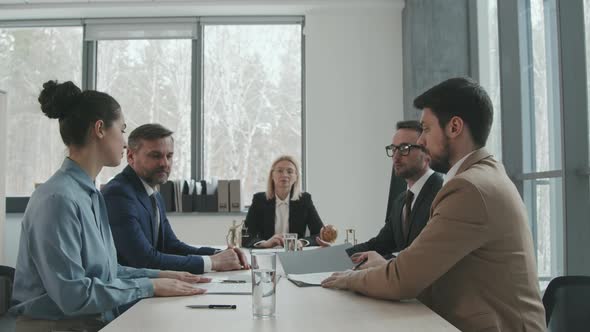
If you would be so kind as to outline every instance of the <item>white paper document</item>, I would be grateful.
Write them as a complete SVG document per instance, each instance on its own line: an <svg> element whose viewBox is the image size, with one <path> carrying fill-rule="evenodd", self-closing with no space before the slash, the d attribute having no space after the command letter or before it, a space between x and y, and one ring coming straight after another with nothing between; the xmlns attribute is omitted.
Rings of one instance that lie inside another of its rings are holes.
<svg viewBox="0 0 590 332"><path fill-rule="evenodd" d="M249 282L245 283L230 283L212 282L210 283L202 283L194 284L194 287L199 288L205 289L207 290L206 294L220 294L245 295L252 294L252 283Z"/></svg>
<svg viewBox="0 0 590 332"><path fill-rule="evenodd" d="M320 286L322 281L328 278L334 272L321 272L319 273L297 274L290 274L286 277L298 286L302 287L307 286Z"/></svg>

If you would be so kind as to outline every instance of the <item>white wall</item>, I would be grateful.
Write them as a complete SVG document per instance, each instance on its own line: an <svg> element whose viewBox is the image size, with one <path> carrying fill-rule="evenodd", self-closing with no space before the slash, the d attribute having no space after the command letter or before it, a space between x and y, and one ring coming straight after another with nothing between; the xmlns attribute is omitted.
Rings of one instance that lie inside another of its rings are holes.
<svg viewBox="0 0 590 332"><path fill-rule="evenodd" d="M6 119L7 97L5 92L0 90L0 239L4 243L5 223L6 216L5 209L5 175L6 149ZM4 265L4 246L0 244L0 265Z"/></svg>
<svg viewBox="0 0 590 332"><path fill-rule="evenodd" d="M70 10L65 5L33 6L0 11L0 19L31 18L110 17L193 15L244 15L265 14L305 16L306 53L306 101L307 187L324 222L336 225L342 238L344 228L356 228L358 240L364 241L376 234L384 222L392 161L385 156L384 146L390 142L396 121L403 119L402 62L402 16L403 0L315 1L279 0L256 6L241 5L240 9L230 5L217 8L213 6L167 6L115 5L94 7L78 5ZM194 216L172 215L171 220L180 238L190 243L214 244L201 240L223 239L231 219L223 218L213 219L201 218L193 223Z"/></svg>
<svg viewBox="0 0 590 332"><path fill-rule="evenodd" d="M375 235L384 222L392 160L386 157L384 147L390 143L396 121L403 119L401 6L338 9L325 8L311 11L306 14L307 132L307 182L309 190L324 222L334 224L341 230L347 227L355 227L358 240L363 241Z"/></svg>

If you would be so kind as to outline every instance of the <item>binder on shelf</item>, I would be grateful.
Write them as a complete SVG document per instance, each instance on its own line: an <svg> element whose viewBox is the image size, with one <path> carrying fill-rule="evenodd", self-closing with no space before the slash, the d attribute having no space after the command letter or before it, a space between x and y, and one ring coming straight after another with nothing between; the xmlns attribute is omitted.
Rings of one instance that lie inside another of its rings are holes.
<svg viewBox="0 0 590 332"><path fill-rule="evenodd" d="M230 205L229 210L231 212L239 212L242 210L241 189L241 180L237 179L238 180L230 180L229 183L229 191L230 195L229 201Z"/></svg>
<svg viewBox="0 0 590 332"><path fill-rule="evenodd" d="M203 212L217 212L218 206L218 202L217 204L218 196L216 192L215 194L211 195L202 195L203 199L202 213Z"/></svg>
<svg viewBox="0 0 590 332"><path fill-rule="evenodd" d="M198 195L196 191L191 195L192 203L192 211L201 211L202 209L202 204L201 199L202 195L199 193Z"/></svg>
<svg viewBox="0 0 590 332"><path fill-rule="evenodd" d="M220 212L229 212L229 181L227 180L218 180L217 187L218 200L217 201L217 211Z"/></svg>
<svg viewBox="0 0 590 332"><path fill-rule="evenodd" d="M191 193L190 186L190 180L188 181L184 180L186 181L183 181L182 190L182 212L192 212L193 210L193 202L192 198L190 194Z"/></svg>
<svg viewBox="0 0 590 332"><path fill-rule="evenodd" d="M168 181L165 183L160 185L160 187L159 191L164 200L166 211L167 212L175 212L174 189L174 185L172 181Z"/></svg>

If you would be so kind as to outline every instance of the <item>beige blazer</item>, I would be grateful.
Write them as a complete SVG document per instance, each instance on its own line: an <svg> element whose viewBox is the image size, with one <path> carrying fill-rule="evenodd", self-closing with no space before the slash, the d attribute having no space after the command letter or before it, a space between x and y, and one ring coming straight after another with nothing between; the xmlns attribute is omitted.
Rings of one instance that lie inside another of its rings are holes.
<svg viewBox="0 0 590 332"><path fill-rule="evenodd" d="M443 186L433 201L430 220L422 232L410 246L387 264L352 274L346 282L350 289L374 297L398 300L416 297L445 319L462 331L545 331L545 314L540 295L534 250L525 207L516 188L506 174L504 168L483 148L468 157L459 169L456 176Z"/></svg>

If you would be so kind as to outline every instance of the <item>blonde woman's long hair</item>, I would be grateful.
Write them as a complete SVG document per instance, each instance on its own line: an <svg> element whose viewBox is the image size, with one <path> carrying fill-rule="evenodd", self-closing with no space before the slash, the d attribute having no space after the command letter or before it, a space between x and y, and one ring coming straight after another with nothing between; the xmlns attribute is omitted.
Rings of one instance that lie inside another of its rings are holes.
<svg viewBox="0 0 590 332"><path fill-rule="evenodd" d="M291 200L298 200L301 196L301 192L300 171L299 166L294 157L287 155L283 155L274 160L269 172L267 183L266 198L270 200L275 197L275 187L274 182L272 177L272 173L277 163L283 161L287 161L293 164L295 168L296 177L297 177L290 191Z"/></svg>

